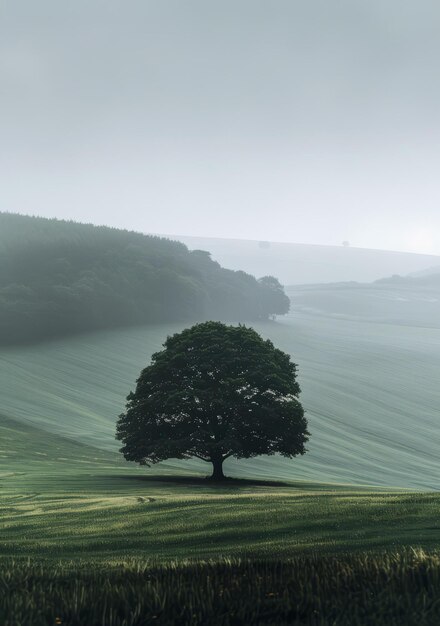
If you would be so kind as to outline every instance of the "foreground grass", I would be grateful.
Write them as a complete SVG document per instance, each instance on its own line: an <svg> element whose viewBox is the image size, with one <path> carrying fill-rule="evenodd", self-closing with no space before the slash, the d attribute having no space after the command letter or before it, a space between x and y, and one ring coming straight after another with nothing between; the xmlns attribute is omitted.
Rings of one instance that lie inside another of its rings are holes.
<svg viewBox="0 0 440 626"><path fill-rule="evenodd" d="M86 566L56 565L4 561L0 578L0 623L6 626L45 626L51 624L74 626L138 626L157 624L232 626L259 624L294 624L353 626L369 624L381 625L432 625L440 623L440 556L413 550L389 555L302 556L282 561L265 560L253 561L235 560L159 566L140 562L104 568L98 563L90 563Z"/></svg>
<svg viewBox="0 0 440 626"><path fill-rule="evenodd" d="M152 624L183 625L299 624L343 626L378 625L435 625L440 623L440 494L395 492L306 483L232 481L219 485L195 477L113 475L66 472L58 475L33 475L29 484L28 475L3 478L0 499L0 625L5 626L144 626Z"/></svg>
<svg viewBox="0 0 440 626"><path fill-rule="evenodd" d="M202 479L143 480L130 477L100 477L82 479L90 491L81 490L81 481L78 477L69 490L66 477L66 491L48 489L44 492L30 491L19 495L11 493L0 498L0 557L37 557L41 559L90 559L106 561L129 558L152 559L165 563L178 559L218 559L223 557L266 558L286 557L317 552L331 554L342 552L396 550L402 547L440 548L439 532L440 496L436 494L419 494L400 492L376 492L307 484L255 484L238 480L217 487Z"/></svg>

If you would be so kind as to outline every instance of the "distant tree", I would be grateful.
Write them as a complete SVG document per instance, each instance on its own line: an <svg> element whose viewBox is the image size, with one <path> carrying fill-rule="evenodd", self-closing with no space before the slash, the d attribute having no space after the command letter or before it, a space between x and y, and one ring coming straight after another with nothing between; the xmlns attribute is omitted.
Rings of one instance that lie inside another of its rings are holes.
<svg viewBox="0 0 440 626"><path fill-rule="evenodd" d="M171 458L182 459L196 457L213 465L212 479L223 480L223 462L229 457L246 458L277 453L289 458L306 453L305 445L309 436L303 409L298 399L300 388L296 380L296 366L287 354L275 348L269 340L263 340L254 329L243 326L228 326L218 322L204 322L167 338L163 350L153 355L151 364L141 372L136 388L127 398L126 412L119 416L116 436L123 444L121 451L127 460L149 465Z"/></svg>
<svg viewBox="0 0 440 626"><path fill-rule="evenodd" d="M272 276L265 276L257 280L262 289L260 301L261 303L261 318L267 318L268 316L276 314L281 315L288 313L290 306L290 300L284 291L284 288L276 278Z"/></svg>

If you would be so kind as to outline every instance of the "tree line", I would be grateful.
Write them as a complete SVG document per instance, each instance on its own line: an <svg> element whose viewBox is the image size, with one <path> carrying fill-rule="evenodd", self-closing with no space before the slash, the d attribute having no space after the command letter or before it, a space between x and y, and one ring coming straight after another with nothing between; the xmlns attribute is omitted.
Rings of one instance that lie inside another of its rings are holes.
<svg viewBox="0 0 440 626"><path fill-rule="evenodd" d="M100 226L0 212L0 340L1 344L35 341L85 331L122 326L161 322L200 321L211 319L230 321L252 321L265 319L274 314L285 314L289 309L289 300L276 278L268 276L258 279L244 272L225 269L212 259L208 251L196 250L190 251L184 244L160 237Z"/></svg>

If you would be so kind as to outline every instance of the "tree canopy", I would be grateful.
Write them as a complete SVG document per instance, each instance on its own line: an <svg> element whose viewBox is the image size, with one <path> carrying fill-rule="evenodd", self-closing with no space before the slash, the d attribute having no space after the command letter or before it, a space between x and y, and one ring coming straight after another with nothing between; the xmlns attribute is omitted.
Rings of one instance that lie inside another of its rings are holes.
<svg viewBox="0 0 440 626"><path fill-rule="evenodd" d="M182 243L159 237L104 227L4 213L0 213L0 344L33 341L79 332L111 327L159 322L201 321L208 319L243 321L266 319L269 315L286 313L289 309L289 299L276 279L268 277L259 280L244 272L225 269L212 259L209 252L197 250L191 251Z"/></svg>
<svg viewBox="0 0 440 626"><path fill-rule="evenodd" d="M271 341L265 340L253 329L242 325L232 326L210 321L198 324L166 339L163 351L153 354L151 362L141 373L135 389L127 398L126 412L119 416L116 436L123 444L121 450L127 460L149 465L171 458L183 459L195 457L213 464L213 478L222 479L222 464L227 457L246 458L277 453L289 458L303 454L309 435L303 409L298 399L300 388L296 378L296 367L289 355L274 347Z"/></svg>

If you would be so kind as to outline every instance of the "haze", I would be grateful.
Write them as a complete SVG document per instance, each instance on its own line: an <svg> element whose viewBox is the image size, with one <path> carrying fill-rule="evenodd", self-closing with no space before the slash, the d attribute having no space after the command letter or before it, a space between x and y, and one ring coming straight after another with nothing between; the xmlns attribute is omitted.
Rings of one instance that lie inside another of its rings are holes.
<svg viewBox="0 0 440 626"><path fill-rule="evenodd" d="M438 75L440 6L435 2L342 0L338 2L278 0L272 3L255 0L211 2L78 0L74 2L5 0L0 3L0 210L74 219L157 233L270 240L339 245L345 239L358 246L440 254L439 180L440 90Z"/></svg>

